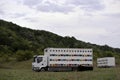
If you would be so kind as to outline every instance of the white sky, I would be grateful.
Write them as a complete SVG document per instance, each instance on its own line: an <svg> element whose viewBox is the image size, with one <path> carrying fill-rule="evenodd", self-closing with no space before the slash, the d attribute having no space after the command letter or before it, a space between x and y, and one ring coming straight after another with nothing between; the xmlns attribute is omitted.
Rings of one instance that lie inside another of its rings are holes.
<svg viewBox="0 0 120 80"><path fill-rule="evenodd" d="M0 19L3 19L8 21L12 21L12 22L24 27L27 27L33 29L46 30L62 36L73 36L79 40L96 44L104 45L106 44L113 47L117 47L120 48L120 23L120 0L0 0Z"/></svg>

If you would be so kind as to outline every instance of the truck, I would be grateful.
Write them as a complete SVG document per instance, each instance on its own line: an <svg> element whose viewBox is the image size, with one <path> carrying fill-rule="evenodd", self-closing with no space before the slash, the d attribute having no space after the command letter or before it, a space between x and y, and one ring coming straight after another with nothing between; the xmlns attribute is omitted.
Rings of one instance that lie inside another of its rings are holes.
<svg viewBox="0 0 120 80"><path fill-rule="evenodd" d="M101 68L104 67L115 67L115 57L105 57L101 58L98 58L97 61L97 67Z"/></svg>
<svg viewBox="0 0 120 80"><path fill-rule="evenodd" d="M93 70L93 50L91 49L74 48L73 48L48 48L44 49L44 55L35 55L33 58L32 66L32 70L37 71L78 71L89 70Z"/></svg>

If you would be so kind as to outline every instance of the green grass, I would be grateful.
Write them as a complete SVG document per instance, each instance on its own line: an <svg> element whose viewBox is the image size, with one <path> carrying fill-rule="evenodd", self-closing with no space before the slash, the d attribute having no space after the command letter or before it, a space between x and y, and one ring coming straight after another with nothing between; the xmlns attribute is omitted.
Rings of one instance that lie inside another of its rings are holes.
<svg viewBox="0 0 120 80"><path fill-rule="evenodd" d="M28 69L0 69L0 80L118 80L120 79L119 74L120 76L120 68L96 68L92 71L88 71L78 72L71 72L73 71L69 72L33 72L32 70Z"/></svg>
<svg viewBox="0 0 120 80"><path fill-rule="evenodd" d="M0 64L0 80L120 80L120 66L118 66L114 68L97 68L95 67L93 71L84 71L76 72L72 71L68 72L35 72L31 70L31 61L33 60L28 60L30 61L16 62L14 61L12 62Z"/></svg>

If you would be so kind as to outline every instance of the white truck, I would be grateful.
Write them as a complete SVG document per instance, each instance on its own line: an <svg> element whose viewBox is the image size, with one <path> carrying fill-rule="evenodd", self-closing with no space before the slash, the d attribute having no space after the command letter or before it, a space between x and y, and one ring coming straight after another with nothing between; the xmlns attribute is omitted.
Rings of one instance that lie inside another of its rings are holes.
<svg viewBox="0 0 120 80"><path fill-rule="evenodd" d="M115 57L106 57L102 58L98 58L97 61L97 67L115 67Z"/></svg>
<svg viewBox="0 0 120 80"><path fill-rule="evenodd" d="M34 56L34 58L32 64L32 70L37 71L67 71L74 70L72 71L76 70L74 71L89 70L93 70L93 53L92 49L88 49L72 48L48 48L44 49L44 55L42 55Z"/></svg>

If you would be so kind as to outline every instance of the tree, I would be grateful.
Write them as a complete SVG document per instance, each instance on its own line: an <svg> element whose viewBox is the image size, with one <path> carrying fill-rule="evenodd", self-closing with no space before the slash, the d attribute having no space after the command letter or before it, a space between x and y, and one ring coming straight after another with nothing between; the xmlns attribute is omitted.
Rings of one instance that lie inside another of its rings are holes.
<svg viewBox="0 0 120 80"><path fill-rule="evenodd" d="M104 54L105 57L113 57L115 55L110 51L106 51Z"/></svg>
<svg viewBox="0 0 120 80"><path fill-rule="evenodd" d="M19 50L16 52L16 60L19 61L23 61L31 59L33 57L33 53L34 52L30 51L25 50L27 51Z"/></svg>

